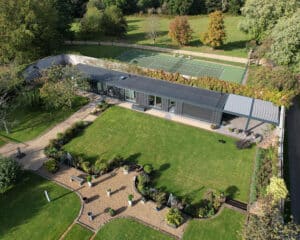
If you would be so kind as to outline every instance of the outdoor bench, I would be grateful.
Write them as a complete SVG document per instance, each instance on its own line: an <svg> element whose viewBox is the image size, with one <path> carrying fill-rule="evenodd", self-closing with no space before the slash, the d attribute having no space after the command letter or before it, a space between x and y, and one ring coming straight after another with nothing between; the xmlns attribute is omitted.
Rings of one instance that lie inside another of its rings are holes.
<svg viewBox="0 0 300 240"><path fill-rule="evenodd" d="M76 176L71 176L70 178L71 182L74 181L78 182L80 185L81 187L82 183L83 185L84 179Z"/></svg>

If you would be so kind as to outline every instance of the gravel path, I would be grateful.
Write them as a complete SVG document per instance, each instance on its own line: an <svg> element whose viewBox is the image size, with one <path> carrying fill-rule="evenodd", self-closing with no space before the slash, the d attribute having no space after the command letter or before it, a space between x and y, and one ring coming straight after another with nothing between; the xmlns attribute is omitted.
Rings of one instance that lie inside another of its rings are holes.
<svg viewBox="0 0 300 240"><path fill-rule="evenodd" d="M84 120L85 121L94 121L97 117L90 114L95 107L100 98L100 96L93 94L86 94L92 101L88 104L75 113L67 119L49 130L47 132L33 140L23 143L9 143L5 145L0 148L0 155L11 157L16 157L17 148L20 148L22 152L23 152L27 155L18 161L22 165L24 169L36 170L40 168L46 159L43 150L48 144L50 140L56 138L58 132L63 132L73 124L73 123Z"/></svg>

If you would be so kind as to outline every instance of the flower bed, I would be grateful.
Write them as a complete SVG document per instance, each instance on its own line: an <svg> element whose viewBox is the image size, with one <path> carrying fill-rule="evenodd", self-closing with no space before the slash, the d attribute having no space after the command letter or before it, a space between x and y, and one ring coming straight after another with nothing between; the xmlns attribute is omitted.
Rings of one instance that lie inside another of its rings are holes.
<svg viewBox="0 0 300 240"><path fill-rule="evenodd" d="M171 211L176 211L176 214L174 213L177 217L177 210L180 214L183 213L194 218L207 218L212 216L216 214L222 205L225 201L225 197L223 193L213 190L208 190L203 199L199 203L195 204L190 203L189 199L183 198L179 198L169 193L162 190L151 187L151 176L154 170L152 168L148 175L145 171L149 170L149 166L148 164L144 166L144 170L136 177L135 184L137 190L143 197L143 199L150 199L156 203L156 208L158 211L165 206L171 207L171 209L177 209ZM170 221L170 225L177 226L181 224L174 224L174 222ZM179 218L175 220L178 222ZM168 221L168 214L167 219ZM169 214L172 215L172 213Z"/></svg>

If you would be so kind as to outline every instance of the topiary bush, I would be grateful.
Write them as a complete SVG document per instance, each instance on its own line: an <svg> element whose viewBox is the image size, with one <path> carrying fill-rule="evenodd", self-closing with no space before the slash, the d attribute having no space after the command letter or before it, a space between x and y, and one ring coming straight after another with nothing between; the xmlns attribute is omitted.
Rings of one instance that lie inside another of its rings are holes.
<svg viewBox="0 0 300 240"><path fill-rule="evenodd" d="M13 159L0 156L0 190L1 192L15 183L20 175L21 169L19 164Z"/></svg>
<svg viewBox="0 0 300 240"><path fill-rule="evenodd" d="M58 162L54 159L50 159L47 161L43 163L45 164L43 164L46 169L51 173L53 174L57 172L59 170L59 166Z"/></svg>

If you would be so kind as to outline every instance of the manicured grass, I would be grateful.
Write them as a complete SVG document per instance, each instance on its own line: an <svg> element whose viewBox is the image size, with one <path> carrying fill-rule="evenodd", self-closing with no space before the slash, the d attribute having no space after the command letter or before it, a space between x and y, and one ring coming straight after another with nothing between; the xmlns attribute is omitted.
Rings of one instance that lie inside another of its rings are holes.
<svg viewBox="0 0 300 240"><path fill-rule="evenodd" d="M80 208L80 200L76 194L49 181L44 179L39 176L29 172L25 172L20 182L13 188L0 195L0 204L1 208L0 215L0 239L5 240L34 240L49 239L57 240L65 231L78 215ZM49 204L44 195L44 190L47 190L52 200Z"/></svg>
<svg viewBox="0 0 300 240"><path fill-rule="evenodd" d="M161 70L174 73L177 72L185 75L197 77L201 77L205 76L214 77L223 80L232 82L241 83L245 71L245 67L240 67L221 64L210 61L205 61L197 59L190 59L182 57L175 57L171 55L157 52L141 50L136 50L132 49L120 55L119 60L130 63L135 63L140 66L143 67Z"/></svg>
<svg viewBox="0 0 300 240"><path fill-rule="evenodd" d="M237 240L241 239L242 228L245 221L246 215L230 209L224 208L220 215L213 219L201 221L199 220L192 220L189 224L184 233L183 240L196 240L200 239L211 240L220 240L224 239Z"/></svg>
<svg viewBox="0 0 300 240"><path fill-rule="evenodd" d="M195 201L200 200L204 192L209 188L227 191L232 197L247 202L249 193L251 175L255 153L255 148L244 150L237 150L235 143L235 139L199 129L187 126L163 119L158 118L118 107L112 107L101 116L89 127L85 130L84 134L75 139L65 146L65 149L73 153L86 155L87 159L95 160L99 158L108 160L116 155L120 155L132 161L137 161L141 164L151 163L157 171L155 179L155 182L158 187L162 187L171 192L180 196L187 195ZM227 144L222 144L217 141L223 138Z"/></svg>
<svg viewBox="0 0 300 240"><path fill-rule="evenodd" d="M117 219L110 222L103 226L99 231L95 238L95 240L136 240L169 240L174 239L149 227L130 219L120 218L122 219Z"/></svg>
<svg viewBox="0 0 300 240"><path fill-rule="evenodd" d="M78 224L75 224L67 234L64 240L89 240L92 236L93 234L94 233L89 230L85 228Z"/></svg>
<svg viewBox="0 0 300 240"><path fill-rule="evenodd" d="M10 114L10 118L13 125L8 135L4 130L1 129L0 134L5 139L17 142L22 142L30 140L38 136L50 128L61 122L67 118L82 107L83 105L88 103L88 99L81 97L77 97L77 98L72 109L59 109L50 111L44 108L35 108L28 106L24 106L21 102L13 110ZM1 139L0 144L1 146Z"/></svg>
<svg viewBox="0 0 300 240"><path fill-rule="evenodd" d="M194 32L193 34L193 38L189 46L184 47L181 49L196 51L218 54L220 54L241 57L247 57L247 51L245 47L246 42L249 40L249 36L240 31L238 28L239 22L244 18L241 16L235 16L225 15L225 23L227 38L225 45L221 49L214 50L209 47L202 45L199 39L200 37L200 33L207 31L208 23L209 19L207 15L203 15L201 16L189 16L189 21L192 28ZM153 45L151 40L146 37L145 29L146 17L144 16L127 16L128 26L128 33L125 41L132 43L146 45ZM173 17L159 17L159 37L156 38L156 42L155 46L175 48L180 48L177 44L173 43L168 34L169 25ZM102 35L95 35L92 40L112 40L111 38L100 36Z"/></svg>
<svg viewBox="0 0 300 240"><path fill-rule="evenodd" d="M139 66L154 69L162 70L173 73L178 72L184 75L195 76L195 77L208 76L218 78L222 80L239 83L241 83L245 72L245 65L228 63L229 62L220 61L216 62L210 59L196 58L191 59L178 57L174 57L173 55L169 54L152 51L142 50L123 48L124 47L108 46L74 45L65 47L59 52L70 53L94 57L97 58L105 58L111 60L116 60L132 64L136 64Z"/></svg>

